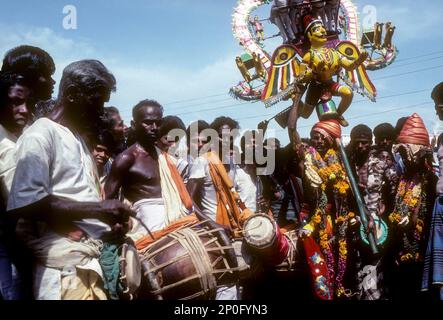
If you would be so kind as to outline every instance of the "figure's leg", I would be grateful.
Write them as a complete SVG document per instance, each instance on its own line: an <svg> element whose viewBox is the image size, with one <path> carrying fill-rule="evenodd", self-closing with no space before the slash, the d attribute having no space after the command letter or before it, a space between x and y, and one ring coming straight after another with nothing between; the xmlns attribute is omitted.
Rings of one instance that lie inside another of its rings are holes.
<svg viewBox="0 0 443 320"><path fill-rule="evenodd" d="M332 86L332 94L335 96L340 96L341 100L339 105L337 109L337 111L341 125L345 127L349 125L347 121L344 119L343 115L345 112L349 107L352 101L353 97L353 92L348 86L344 85L339 85L338 83L334 83Z"/></svg>
<svg viewBox="0 0 443 320"><path fill-rule="evenodd" d="M305 102L300 102L300 116L306 119L311 115L321 96L322 92L322 87L314 83L310 83L308 88L307 91L306 95Z"/></svg>

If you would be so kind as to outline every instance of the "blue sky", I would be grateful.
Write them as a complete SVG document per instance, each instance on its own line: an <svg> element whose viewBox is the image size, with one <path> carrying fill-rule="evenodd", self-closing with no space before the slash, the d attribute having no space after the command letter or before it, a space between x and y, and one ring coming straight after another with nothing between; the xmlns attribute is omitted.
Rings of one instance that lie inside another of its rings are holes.
<svg viewBox="0 0 443 320"><path fill-rule="evenodd" d="M0 51L2 55L9 49L20 44L31 44L39 46L46 50L54 57L57 67L55 79L59 80L63 68L72 61L87 58L95 58L104 62L117 78L117 90L109 102L119 108L126 122L130 120L132 107L141 99L153 97L165 106L165 113L180 115L185 123L198 119L213 120L216 116L225 115L238 119L243 129L256 127L258 122L283 109L290 104L284 102L267 109L260 103L241 103L228 95L229 88L242 79L234 61L235 56L244 52L232 36L231 15L236 4L235 0L172 0L165 1L137 0L125 1L109 0L39 1L23 0L4 2L0 14ZM355 95L353 104L346 114L351 126L344 129L344 133L349 133L351 127L363 122L371 127L386 121L394 124L399 117L417 112L422 116L430 133L443 131L434 113L430 93L434 85L443 80L443 30L441 23L442 2L438 0L428 0L425 7L421 2L413 0L394 0L388 1L360 0L355 2L360 11L365 5L372 5L377 9L377 21L392 21L396 28L394 42L400 51L397 61L386 69L368 73L378 90L378 101L374 103L365 100L360 95ZM64 17L63 6L71 4L77 8L78 26L77 30L64 30L62 23ZM299 121L301 135L308 135L310 126L317 120L314 114L310 119ZM287 142L286 134L275 122L271 122L269 128L276 129L275 136ZM270 53L282 41L279 37L266 42L266 48ZM270 5L253 12L263 18L268 18ZM274 26L265 22L265 35L271 35L277 32ZM410 94L388 98L383 97L410 92ZM380 113L392 109L396 111Z"/></svg>

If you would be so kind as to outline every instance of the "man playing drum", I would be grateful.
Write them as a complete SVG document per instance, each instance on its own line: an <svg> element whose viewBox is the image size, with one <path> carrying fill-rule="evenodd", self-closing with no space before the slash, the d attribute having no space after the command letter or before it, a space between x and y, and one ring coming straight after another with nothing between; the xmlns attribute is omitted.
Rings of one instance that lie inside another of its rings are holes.
<svg viewBox="0 0 443 320"><path fill-rule="evenodd" d="M160 126L162 122L163 108L159 103L153 100L142 100L133 109L133 116L137 141L126 150L117 156L113 164L107 181L105 185L105 195L107 199L116 198L121 187L123 196L130 202L137 213L137 217L143 224L135 221L131 232L131 236L135 241L150 232L161 230L172 222L189 214L192 208L192 201L175 166L175 159L159 149L155 144L158 138Z"/></svg>

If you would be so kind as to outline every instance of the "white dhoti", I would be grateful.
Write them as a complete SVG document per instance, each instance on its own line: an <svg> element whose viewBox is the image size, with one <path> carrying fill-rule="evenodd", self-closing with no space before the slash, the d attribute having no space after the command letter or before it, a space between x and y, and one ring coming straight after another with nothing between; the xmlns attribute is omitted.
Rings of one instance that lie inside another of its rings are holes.
<svg viewBox="0 0 443 320"><path fill-rule="evenodd" d="M144 226L139 222L142 221L144 225L148 228L150 232L161 230L167 226L167 216L166 209L163 198L155 198L151 199L143 199L136 202L131 206L136 213L137 219L133 219L133 226L131 230L127 235L135 241L148 234L148 232Z"/></svg>

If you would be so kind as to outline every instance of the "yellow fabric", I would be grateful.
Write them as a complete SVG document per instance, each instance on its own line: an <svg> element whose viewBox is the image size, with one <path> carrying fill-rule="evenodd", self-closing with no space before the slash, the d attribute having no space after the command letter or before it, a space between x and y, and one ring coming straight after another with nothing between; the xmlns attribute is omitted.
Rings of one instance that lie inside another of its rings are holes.
<svg viewBox="0 0 443 320"><path fill-rule="evenodd" d="M179 173L176 166L172 161L172 160L171 156L166 153L164 153L165 158L172 178L178 190L178 192L182 202L187 209L190 210L192 209L193 203L191 198L187 190L182 178Z"/></svg>
<svg viewBox="0 0 443 320"><path fill-rule="evenodd" d="M195 214L191 214L175 221L163 229L153 232L152 233L152 237L148 234L137 240L135 243L137 250L141 250L153 243L157 240L171 232L175 231L177 229L186 225L191 225L199 221Z"/></svg>
<svg viewBox="0 0 443 320"><path fill-rule="evenodd" d="M185 204L183 203L179 188L177 186L176 182L168 164L167 156L168 157L170 156L166 153L162 153L157 147L157 151L159 155L158 159L162 197L165 203L167 223L168 224L185 216L189 213L189 208L185 207L190 203Z"/></svg>
<svg viewBox="0 0 443 320"><path fill-rule="evenodd" d="M241 229L244 222L253 212L245 207L233 187L233 182L229 177L224 167L217 155L213 152L209 152L203 155L208 161L211 178L217 192L217 204L216 223L227 226L234 230ZM239 206L240 205L243 211L240 211Z"/></svg>
<svg viewBox="0 0 443 320"><path fill-rule="evenodd" d="M97 273L91 270L87 270L76 268L76 274L62 277L61 281L61 285L62 289L61 296L62 300L108 300L105 292L103 289L103 282L100 277Z"/></svg>

